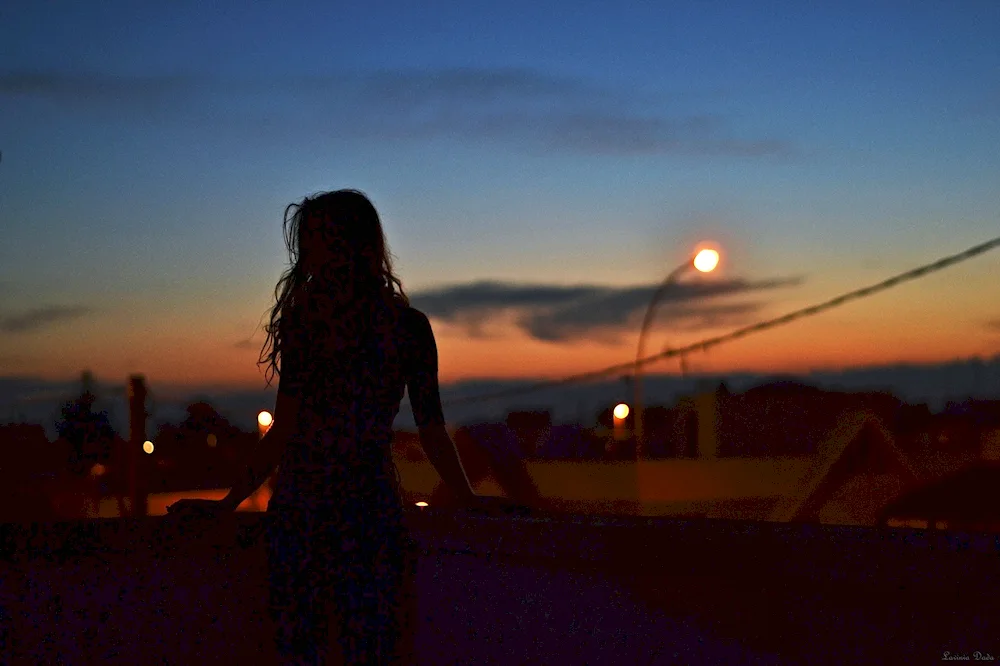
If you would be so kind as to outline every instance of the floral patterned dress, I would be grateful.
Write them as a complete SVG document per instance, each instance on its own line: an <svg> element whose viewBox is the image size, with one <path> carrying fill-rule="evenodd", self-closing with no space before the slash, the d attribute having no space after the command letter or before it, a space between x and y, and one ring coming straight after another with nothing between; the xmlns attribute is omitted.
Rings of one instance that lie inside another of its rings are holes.
<svg viewBox="0 0 1000 666"><path fill-rule="evenodd" d="M340 642L347 663L392 663L398 659L401 593L408 566L413 566L414 549L404 525L398 472L391 457L392 425L407 387L417 426L443 422L437 379L436 345L427 316L396 301L380 300L374 308L331 325L333 318L306 312L296 320L291 317L283 341L279 390L301 398L300 422L279 464L277 482L268 507L268 551L271 617L274 621L278 654L299 663L324 663L330 614L339 619Z"/></svg>

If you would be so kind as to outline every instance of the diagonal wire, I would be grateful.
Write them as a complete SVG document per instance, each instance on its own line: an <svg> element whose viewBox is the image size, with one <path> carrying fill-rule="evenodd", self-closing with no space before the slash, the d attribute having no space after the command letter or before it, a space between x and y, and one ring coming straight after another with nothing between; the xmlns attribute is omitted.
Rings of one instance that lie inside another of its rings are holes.
<svg viewBox="0 0 1000 666"><path fill-rule="evenodd" d="M707 339L678 348L668 350L644 358L558 379L540 381L487 394L452 399L443 402L446 407L518 396L548 388L582 382L628 371L668 358L687 354L693 351L702 351L762 331L792 322L798 319L818 314L849 302L870 296L908 281L917 279L985 253L1000 246L1000 236L958 253L901 273L875 284L845 293L832 299L738 329L723 335Z"/></svg>

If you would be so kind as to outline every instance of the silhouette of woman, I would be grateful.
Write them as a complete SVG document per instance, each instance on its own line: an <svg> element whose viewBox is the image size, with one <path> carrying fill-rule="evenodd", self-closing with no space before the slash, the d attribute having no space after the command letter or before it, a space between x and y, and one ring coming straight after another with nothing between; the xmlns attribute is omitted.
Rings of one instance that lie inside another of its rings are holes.
<svg viewBox="0 0 1000 666"><path fill-rule="evenodd" d="M280 472L268 507L267 538L270 613L274 622L277 653L284 663L324 663L329 639L329 601L335 605L340 622L340 642L346 663L409 663L414 656L399 653L401 588L415 549L404 525L399 476L391 457L392 425L406 387L424 451L456 498L470 506L488 503L474 494L444 424L437 374L437 350L427 316L411 307L394 272L377 211L367 197L356 190L340 190L306 198L285 210L284 230L291 265L279 279L261 360L280 375L273 424L254 452L246 468L223 501L183 500L169 507L172 514L220 514L233 511L278 467Z"/></svg>

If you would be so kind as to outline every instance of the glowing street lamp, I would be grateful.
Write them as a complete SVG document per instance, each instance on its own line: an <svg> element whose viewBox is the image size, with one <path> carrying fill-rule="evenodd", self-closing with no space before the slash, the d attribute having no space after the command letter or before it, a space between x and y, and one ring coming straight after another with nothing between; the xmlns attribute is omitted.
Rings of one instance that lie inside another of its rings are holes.
<svg viewBox="0 0 1000 666"><path fill-rule="evenodd" d="M620 440L624 439L626 435L625 430L625 421L630 412L629 406L624 403L619 403L612 409L613 423L613 435L616 440Z"/></svg>
<svg viewBox="0 0 1000 666"><path fill-rule="evenodd" d="M143 451L148 454L152 454L154 450L154 445L152 441L146 440L143 444Z"/></svg>
<svg viewBox="0 0 1000 666"><path fill-rule="evenodd" d="M654 294L645 314L639 336L637 348L633 387L634 393L633 400L635 412L634 419L634 430L636 438L636 453L637 459L641 459L644 452L643 442L642 419L641 361L643 357L645 338L650 325L655 307L669 287L673 284L684 274L693 268L700 272L707 273L716 269L720 260L720 255L717 250L710 248L702 248L684 262L669 273Z"/></svg>
<svg viewBox="0 0 1000 666"><path fill-rule="evenodd" d="M693 267L698 271L707 273L713 271L718 265L720 258L718 251L706 248L701 250L697 253L692 261Z"/></svg>
<svg viewBox="0 0 1000 666"><path fill-rule="evenodd" d="M257 418L259 433L259 437L262 438L270 428L273 423L273 418L270 412L266 410L261 410L258 415Z"/></svg>

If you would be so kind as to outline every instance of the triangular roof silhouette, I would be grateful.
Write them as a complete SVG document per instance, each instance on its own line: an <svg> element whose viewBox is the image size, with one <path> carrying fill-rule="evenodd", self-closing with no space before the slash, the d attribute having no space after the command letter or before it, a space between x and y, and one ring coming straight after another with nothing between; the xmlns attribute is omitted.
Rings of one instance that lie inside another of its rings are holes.
<svg viewBox="0 0 1000 666"><path fill-rule="evenodd" d="M773 509L768 519L772 521L786 522L806 519L822 505L854 473L858 472L876 456L883 458L902 478L906 486L918 484L923 475L916 465L896 444L892 435L880 418L866 410L851 409L844 412L835 426L819 446L813 465L800 481L798 488L782 498Z"/></svg>

